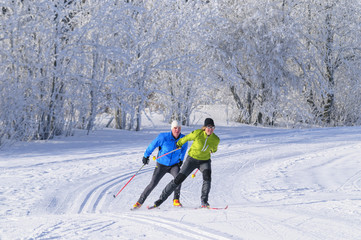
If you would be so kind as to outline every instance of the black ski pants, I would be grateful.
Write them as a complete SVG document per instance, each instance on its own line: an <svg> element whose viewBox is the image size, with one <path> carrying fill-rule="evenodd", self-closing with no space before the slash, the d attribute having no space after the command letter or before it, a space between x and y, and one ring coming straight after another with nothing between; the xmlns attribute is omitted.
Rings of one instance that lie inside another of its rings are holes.
<svg viewBox="0 0 361 240"><path fill-rule="evenodd" d="M181 184L194 169L198 168L203 176L203 183L201 193L201 200L202 204L208 202L208 197L211 187L211 160L198 160L193 158L188 155L186 160L179 173L163 190L159 199L154 203L158 206L166 200L170 196L173 191L178 188Z"/></svg>
<svg viewBox="0 0 361 240"><path fill-rule="evenodd" d="M144 203L146 199L152 191L155 188L166 173L170 173L174 178L176 177L180 170L180 168L178 164L176 164L172 166L167 166L160 164L157 161L156 165L152 178L150 182L146 188L145 188L138 201L141 205L142 204ZM174 193L174 199L179 199L180 195L181 185L180 185L175 188Z"/></svg>

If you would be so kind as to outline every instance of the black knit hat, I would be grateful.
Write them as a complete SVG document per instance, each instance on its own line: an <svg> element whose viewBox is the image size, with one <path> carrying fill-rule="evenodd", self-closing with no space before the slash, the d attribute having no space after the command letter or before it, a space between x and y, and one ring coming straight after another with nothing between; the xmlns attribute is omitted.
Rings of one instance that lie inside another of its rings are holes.
<svg viewBox="0 0 361 240"><path fill-rule="evenodd" d="M204 126L210 126L208 125L215 126L214 123L213 119L209 118L206 118L204 122Z"/></svg>

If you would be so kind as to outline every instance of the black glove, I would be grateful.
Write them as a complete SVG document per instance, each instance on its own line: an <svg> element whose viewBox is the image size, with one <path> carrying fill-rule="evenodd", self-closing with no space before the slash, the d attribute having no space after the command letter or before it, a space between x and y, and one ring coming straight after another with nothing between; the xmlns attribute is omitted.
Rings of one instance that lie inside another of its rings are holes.
<svg viewBox="0 0 361 240"><path fill-rule="evenodd" d="M179 149L183 146L181 146L177 143L176 145L177 149Z"/></svg>
<svg viewBox="0 0 361 240"><path fill-rule="evenodd" d="M148 157L144 157L143 155L143 160L142 158L143 164L148 164L149 162L149 155Z"/></svg>
<svg viewBox="0 0 361 240"><path fill-rule="evenodd" d="M183 161L179 161L178 166L181 167L183 163Z"/></svg>

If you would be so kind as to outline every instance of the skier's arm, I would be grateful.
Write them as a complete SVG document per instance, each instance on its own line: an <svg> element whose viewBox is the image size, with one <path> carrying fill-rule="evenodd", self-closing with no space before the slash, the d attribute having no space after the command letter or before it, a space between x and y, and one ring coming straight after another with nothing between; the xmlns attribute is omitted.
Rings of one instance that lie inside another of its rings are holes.
<svg viewBox="0 0 361 240"><path fill-rule="evenodd" d="M215 144L212 146L210 151L211 153L215 153L218 149L218 144L219 146L220 139L217 137L215 140Z"/></svg>
<svg viewBox="0 0 361 240"><path fill-rule="evenodd" d="M158 135L157 138L156 138L151 142L147 148L144 153L144 157L149 157L155 149L156 148L160 146L160 135Z"/></svg>
<svg viewBox="0 0 361 240"><path fill-rule="evenodd" d="M188 147L188 142L187 142L183 144L181 148L180 160L183 161Z"/></svg>
<svg viewBox="0 0 361 240"><path fill-rule="evenodd" d="M178 139L177 146L178 147L182 147L183 145L184 144L189 141L193 141L197 135L197 131L196 133L197 130L194 131L188 134L179 140Z"/></svg>

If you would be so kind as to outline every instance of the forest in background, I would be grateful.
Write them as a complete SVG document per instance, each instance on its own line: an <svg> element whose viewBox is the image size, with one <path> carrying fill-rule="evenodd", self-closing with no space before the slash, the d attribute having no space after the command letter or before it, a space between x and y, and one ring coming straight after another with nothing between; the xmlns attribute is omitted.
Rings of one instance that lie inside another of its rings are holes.
<svg viewBox="0 0 361 240"><path fill-rule="evenodd" d="M57 135L72 135L74 129L93 130L98 115L106 113L112 116L107 127L139 131L141 127L141 115L148 110L162 114L165 122L175 118L187 126L191 124L190 114L200 105L223 104L232 109L233 120L244 124L281 127L314 126L348 126L361 124L361 6L360 0L181 0L1 0L0 8L0 146L8 142L51 138Z"/></svg>

